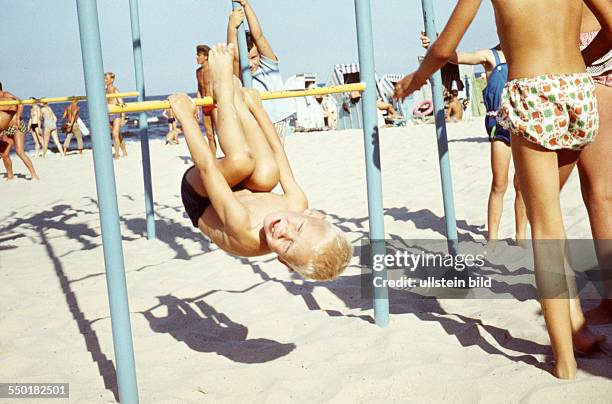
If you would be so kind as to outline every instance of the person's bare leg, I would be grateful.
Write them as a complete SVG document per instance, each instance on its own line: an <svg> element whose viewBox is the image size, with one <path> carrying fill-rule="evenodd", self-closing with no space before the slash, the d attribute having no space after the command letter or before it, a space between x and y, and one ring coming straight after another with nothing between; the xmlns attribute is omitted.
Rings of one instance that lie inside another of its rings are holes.
<svg viewBox="0 0 612 404"><path fill-rule="evenodd" d="M567 281L569 293L570 315L572 330L572 335L574 347L579 351L585 353L589 353L598 347L600 343L607 339L603 336L594 334L588 327L582 308L577 289L570 251L568 245L566 245L565 274ZM559 182L560 191L564 187L576 164L576 152L566 151L558 152Z"/></svg>
<svg viewBox="0 0 612 404"><path fill-rule="evenodd" d="M543 312L556 362L553 373L557 378L568 379L575 379L577 364L573 353L570 305L567 296L567 285L564 270L564 257L563 253L565 234L560 205L559 178L557 155L529 142L520 136L512 136L512 152L520 187L525 203L531 227L537 285Z"/></svg>
<svg viewBox="0 0 612 404"><path fill-rule="evenodd" d="M212 114L207 114L203 113L203 124L206 132L206 136L213 155L216 155L217 146L213 126Z"/></svg>
<svg viewBox="0 0 612 404"><path fill-rule="evenodd" d="M515 214L515 227L516 233L515 238L517 245L525 247L526 243L526 234L528 221L524 201L518 184L518 180L515 173L513 181L515 192L514 212Z"/></svg>
<svg viewBox="0 0 612 404"><path fill-rule="evenodd" d="M45 128L44 130L43 139L43 144L42 157L45 158L46 158L46 154L48 149L49 139L50 141L51 134L49 129Z"/></svg>
<svg viewBox="0 0 612 404"><path fill-rule="evenodd" d="M499 229L503 208L503 199L508 186L508 173L511 155L511 148L502 141L493 141L491 144L491 159L492 181L488 203L487 221L488 223L488 240L497 240L499 235Z"/></svg>
<svg viewBox="0 0 612 404"><path fill-rule="evenodd" d="M28 170L32 178L38 180L39 178L34 167L32 162L28 156L25 152L25 134L18 130L15 134L13 139L15 143L15 149L17 156L21 159Z"/></svg>
<svg viewBox="0 0 612 404"><path fill-rule="evenodd" d="M239 118L241 122L247 143L255 160L255 169L249 179L244 182L245 187L253 191L268 192L272 190L279 182L279 169L269 144L262 129L246 104L242 87L240 81L234 77L234 102Z"/></svg>
<svg viewBox="0 0 612 404"><path fill-rule="evenodd" d="M117 160L119 159L119 153L121 140L120 139L120 120L119 118L115 118L112 123L111 127L112 133L112 137L114 149L113 159Z"/></svg>
<svg viewBox="0 0 612 404"><path fill-rule="evenodd" d="M602 272L604 298L598 307L585 313L590 324L612 324L612 187L609 182L612 177L612 88L597 84L596 89L600 119L599 134L593 143L582 152L578 166L582 195L587 209L599 267Z"/></svg>
<svg viewBox="0 0 612 404"><path fill-rule="evenodd" d="M32 135L35 145L35 157L38 157L39 153L39 152L41 149L41 145L39 141L39 139L36 132L38 130L36 129L31 129L30 132Z"/></svg>
<svg viewBox="0 0 612 404"><path fill-rule="evenodd" d="M54 142L59 152L63 157L65 154L63 150L62 144L60 143L57 131L57 129L53 129L50 131Z"/></svg>
<svg viewBox="0 0 612 404"><path fill-rule="evenodd" d="M217 105L217 127L219 144L225 155L223 159L217 160L217 166L231 188L250 177L254 170L255 164L250 148L246 140L243 130L234 102L233 59L233 51L224 46L216 45L211 51L209 59L211 73L213 80L213 92ZM190 170L187 177L188 182L192 185L197 193L203 196L207 195L198 170Z"/></svg>
<svg viewBox="0 0 612 404"><path fill-rule="evenodd" d="M1 140L6 143L6 147L2 154L2 160L7 173L7 176L6 180L14 180L14 174L12 166L12 161L10 157L10 152L13 145L13 142L9 137L5 137Z"/></svg>

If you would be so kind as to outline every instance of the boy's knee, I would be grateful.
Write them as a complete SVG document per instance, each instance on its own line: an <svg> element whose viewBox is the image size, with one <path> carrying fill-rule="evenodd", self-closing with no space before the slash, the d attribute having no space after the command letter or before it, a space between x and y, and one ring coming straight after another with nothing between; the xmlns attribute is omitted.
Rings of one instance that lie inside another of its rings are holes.
<svg viewBox="0 0 612 404"><path fill-rule="evenodd" d="M261 191L270 191L277 185L280 179L280 172L275 161L264 161L263 162L257 161L255 169L249 181L250 185L256 190Z"/></svg>
<svg viewBox="0 0 612 404"><path fill-rule="evenodd" d="M228 163L231 167L233 171L239 172L247 174L252 173L255 168L255 160L251 152L247 150L242 152L236 153L225 157Z"/></svg>
<svg viewBox="0 0 612 404"><path fill-rule="evenodd" d="M507 179L495 179L492 184L492 192L495 193L505 193L508 187L508 183Z"/></svg>

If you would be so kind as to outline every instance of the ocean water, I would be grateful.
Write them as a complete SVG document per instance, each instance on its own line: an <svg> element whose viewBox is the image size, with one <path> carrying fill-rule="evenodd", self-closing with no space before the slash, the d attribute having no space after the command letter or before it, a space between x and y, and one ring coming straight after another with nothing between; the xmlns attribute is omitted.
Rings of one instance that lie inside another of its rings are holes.
<svg viewBox="0 0 612 404"><path fill-rule="evenodd" d="M164 139L168 131L167 119L161 115L163 111L149 111L147 114L148 118L158 118L158 122L149 122L148 135L150 139ZM139 117L140 113L128 113L127 118L128 123L121 128L121 132L126 142L133 141L139 141L139 128L136 122ZM49 104L58 118L57 124L60 141L63 144L66 134L61 132L61 127L65 122L62 116L64 111L70 103L57 103L55 104ZM80 112L79 117L91 131L89 120L89 114L87 101L79 102ZM26 133L26 151L35 151L35 144L31 133ZM83 138L85 149L91 149L91 134ZM26 125L29 118L30 106L26 106L22 118ZM167 98L167 95L147 97L147 100L163 100ZM76 141L73 136L71 143L70 150L76 150ZM49 151L57 151L51 138L49 145ZM127 103L135 99L126 99Z"/></svg>

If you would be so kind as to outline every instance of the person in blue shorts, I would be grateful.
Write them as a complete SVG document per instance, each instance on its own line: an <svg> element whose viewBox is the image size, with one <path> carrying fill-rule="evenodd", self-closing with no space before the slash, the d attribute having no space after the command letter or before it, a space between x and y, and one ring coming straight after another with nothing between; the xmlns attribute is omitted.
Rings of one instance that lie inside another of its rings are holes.
<svg viewBox="0 0 612 404"><path fill-rule="evenodd" d="M503 199L508 186L508 176L511 157L510 138L509 132L498 124L496 116L501 103L501 93L507 81L508 70L503 52L498 44L496 47L470 52L457 52L449 61L456 64L480 65L484 68L487 78L487 86L483 92L483 97L486 108L485 127L491 142L491 154L492 182L488 202L487 226L488 230L488 240L497 240L499 235L499 228L503 207ZM518 186L516 176L514 176L514 184L516 195L514 206L515 210L516 241L520 244L524 243L528 221L524 202ZM420 39L424 48L429 48L430 40L425 34L421 32Z"/></svg>

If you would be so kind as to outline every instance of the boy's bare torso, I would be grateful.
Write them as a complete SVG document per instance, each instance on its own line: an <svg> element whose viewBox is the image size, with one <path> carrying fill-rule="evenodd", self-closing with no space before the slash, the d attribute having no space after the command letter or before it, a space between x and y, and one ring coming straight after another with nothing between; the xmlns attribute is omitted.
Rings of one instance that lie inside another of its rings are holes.
<svg viewBox="0 0 612 404"><path fill-rule="evenodd" d="M0 106L0 131L4 130L10 125L14 118L16 114L17 110L17 106ZM10 101L18 99L10 93L2 91L0 91L0 101Z"/></svg>
<svg viewBox="0 0 612 404"><path fill-rule="evenodd" d="M106 94L114 94L119 93L119 90L112 84L106 87ZM115 98L109 98L108 97L107 102L109 105L116 105L120 104L120 103L119 99Z"/></svg>
<svg viewBox="0 0 612 404"><path fill-rule="evenodd" d="M305 208L294 206L285 196L269 192L253 192L247 189L233 192L239 202L245 206L249 213L250 225L248 229L246 228L237 235L229 235L223 224L216 213L212 205L206 209L199 222L199 229L223 250L236 255L246 257L259 256L271 252L262 233L263 221L268 214L275 211L291 211L302 212Z"/></svg>
<svg viewBox="0 0 612 404"><path fill-rule="evenodd" d="M582 0L492 0L495 11L497 27L503 50L509 65L509 80L530 77L547 74L563 74L584 72L586 68L577 43L579 37L581 16L583 4Z"/></svg>

